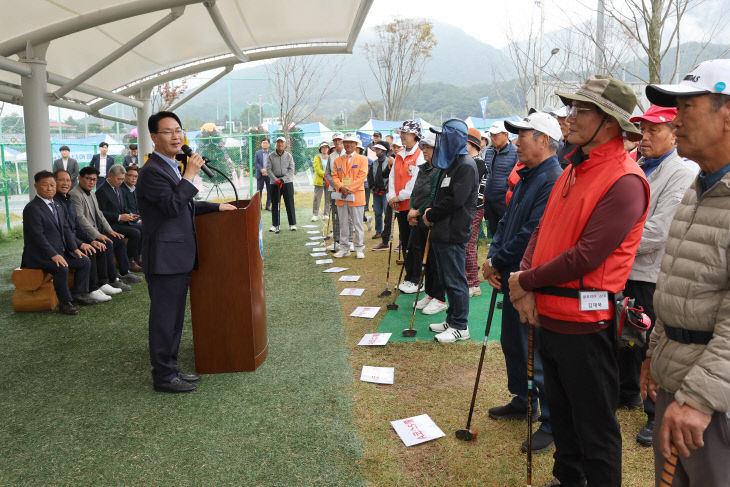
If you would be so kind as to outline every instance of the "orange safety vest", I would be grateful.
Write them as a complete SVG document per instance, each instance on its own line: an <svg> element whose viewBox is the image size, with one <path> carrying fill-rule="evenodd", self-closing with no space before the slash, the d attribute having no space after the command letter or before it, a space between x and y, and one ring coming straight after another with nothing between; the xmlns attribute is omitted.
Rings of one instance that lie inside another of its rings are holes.
<svg viewBox="0 0 730 487"><path fill-rule="evenodd" d="M396 198L402 189L403 190L412 177L413 169L416 165L416 162L421 154L421 150L418 146L413 153L403 158L401 153L398 154L393 165L392 172L394 178L394 184ZM405 211L409 210L409 199L407 199L398 203L398 211Z"/></svg>
<svg viewBox="0 0 730 487"><path fill-rule="evenodd" d="M642 171L624 150L622 138L618 137L590 151L589 158L574 167L573 172L566 168L553 187L542 220L532 259L533 268L545 263L577 244L589 219L598 203L617 180L624 175L633 174L639 176L644 183L647 200L649 200L649 186ZM583 290L604 290L614 294L622 290L629 276L641 238L648 208L624 240L599 267L582 277ZM558 320L589 323L613 319L613 306L609 298L609 310L580 311L579 299L538 293L536 297L538 313ZM559 284L559 287L580 289L579 279L571 282Z"/></svg>
<svg viewBox="0 0 730 487"><path fill-rule="evenodd" d="M364 183L367 177L368 169L368 161L366 157L358 154L353 153L351 157L345 154L335 159L333 163L332 174L333 185L335 190L339 192L345 178L350 178L350 183L345 186L355 195L355 201L348 201L348 206L365 206L365 194ZM336 206L343 206L345 201L335 200Z"/></svg>

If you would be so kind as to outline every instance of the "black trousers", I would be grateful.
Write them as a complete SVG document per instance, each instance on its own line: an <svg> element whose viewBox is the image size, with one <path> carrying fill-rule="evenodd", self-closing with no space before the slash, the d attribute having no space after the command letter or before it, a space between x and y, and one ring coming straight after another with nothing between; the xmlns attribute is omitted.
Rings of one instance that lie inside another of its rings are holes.
<svg viewBox="0 0 730 487"><path fill-rule="evenodd" d="M421 261L419 258L418 252L411 252L409 244L411 244L411 231L414 227L410 226L407 219L408 211L396 211L396 218L398 222L401 248L406 252L404 264L405 266L405 274L404 281L409 281L417 284ZM420 255L422 259L422 250Z"/></svg>
<svg viewBox="0 0 730 487"><path fill-rule="evenodd" d="M262 176L257 178L257 190L260 196L260 201L263 201L263 197L262 195L263 189L265 186L267 194L265 206L266 209L270 209L271 200L270 183L268 177Z"/></svg>
<svg viewBox="0 0 730 487"><path fill-rule="evenodd" d="M103 285L109 282L108 265L110 259L113 267L113 251L109 246L103 251L98 250L90 258L91 264L89 282L89 292L99 289ZM116 279L116 270L114 276Z"/></svg>
<svg viewBox="0 0 730 487"><path fill-rule="evenodd" d="M128 239L127 246L127 255L129 259L136 260L140 254L141 230L141 226L136 223L117 223L112 225L111 224L113 230L124 235Z"/></svg>
<svg viewBox="0 0 730 487"><path fill-rule="evenodd" d="M440 301L445 301L445 291L441 282L438 276L437 265L437 261L433 253L432 247L429 247L429 254L425 268L424 283L425 281L425 291L427 295ZM413 253L419 266L418 272L420 273L420 267L425 249L428 232L428 228L420 221L416 227L411 227L411 250L408 251Z"/></svg>
<svg viewBox="0 0 730 487"><path fill-rule="evenodd" d="M334 201L331 201L330 208L330 219L332 226L333 242L338 244L340 240L339 217L337 210L337 206L335 205ZM328 193L331 195L331 192ZM327 197L327 194L324 196Z"/></svg>
<svg viewBox="0 0 730 487"><path fill-rule="evenodd" d="M178 353L185 313L187 294L191 273L166 275L146 274L150 301L149 324L149 347L153 381L157 383L168 382L178 374L177 363Z"/></svg>
<svg viewBox="0 0 730 487"><path fill-rule="evenodd" d="M381 234L382 241L384 244L388 244L392 230L393 210L391 206L386 203L386 207L383 226L383 230Z"/></svg>
<svg viewBox="0 0 730 487"><path fill-rule="evenodd" d="M116 278L117 274L117 266L120 275L126 275L129 271L129 260L127 253L126 244L124 238L116 237L109 235L108 236L113 242L104 242L108 249L111 247L112 255L110 252L107 261L108 276ZM116 257L116 267L114 263L114 257Z"/></svg>
<svg viewBox="0 0 730 487"><path fill-rule="evenodd" d="M494 201L485 201L484 206L484 218L487 222L489 232L492 237L496 231L498 223L506 211L506 202L504 198Z"/></svg>
<svg viewBox="0 0 730 487"><path fill-rule="evenodd" d="M52 261L46 266L42 267L43 270L52 274L54 287L58 300L62 303L70 303L74 297L88 292L89 288L89 279L91 263L88 258L80 258L73 254L65 252L63 256L69 267L61 266L57 266ZM71 270L75 271L73 288L69 289L68 281L69 279L69 273Z"/></svg>
<svg viewBox="0 0 730 487"><path fill-rule="evenodd" d="M648 348L648 340L645 347L634 347L620 350L618 354L618 360L620 384L619 402L623 402L639 396L639 384L641 365L645 359ZM655 316L653 304L653 297L656 287L655 283L642 281L628 280L624 290L624 295L635 299L636 304L642 307L651 320L652 325L648 333L650 335L655 322ZM649 420L654 420L655 404L648 396L643 402L644 408Z"/></svg>
<svg viewBox="0 0 730 487"><path fill-rule="evenodd" d="M583 487L587 478L587 487L621 487L622 442L619 423L615 415L615 408L619 385L614 341L610 327L599 332L580 335L559 334L543 328L539 335L539 349L542 357L546 394L550 410L553 435L556 447L553 473L561 482L561 487Z"/></svg>
<svg viewBox="0 0 730 487"><path fill-rule="evenodd" d="M274 184L270 184L271 196L272 226L280 226L280 200L283 195L289 225L296 225L296 219L294 203L294 187L292 182L287 183L283 183L281 190Z"/></svg>

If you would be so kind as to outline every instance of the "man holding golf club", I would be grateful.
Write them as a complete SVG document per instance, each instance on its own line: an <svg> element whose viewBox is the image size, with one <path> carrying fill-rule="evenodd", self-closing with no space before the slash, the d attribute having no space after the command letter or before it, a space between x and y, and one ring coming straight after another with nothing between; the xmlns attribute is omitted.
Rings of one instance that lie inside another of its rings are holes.
<svg viewBox="0 0 730 487"><path fill-rule="evenodd" d="M540 325L539 346L555 446L553 473L563 487L594 486L621 487L621 428L615 414L619 388L614 320L613 295L622 290L631 270L643 229L649 201L649 187L643 172L624 150L622 134L635 140L641 137L640 131L628 120L638 101L630 86L614 78L598 75L588 79L576 93L555 92L570 107L568 141L579 146L569 157L571 163L554 185L541 221L530 240L521 265L522 271L511 274L508 283L512 302L523 321Z"/></svg>
<svg viewBox="0 0 730 487"><path fill-rule="evenodd" d="M509 274L517 271L528 243L543 214L549 196L555 182L562 172L556 154L558 142L562 136L559 123L555 118L545 112L535 112L520 122L504 122L508 132L519 134L515 143L519 159L525 166L517 172L519 178L504 216L499 222L490 247L487 260L483 266L483 274L495 290L501 290L504 294L502 314L501 343L507 369L508 389L514 396L509 404L489 409L489 417L499 420L515 419L522 420L526 418L528 395L526 376L527 372L527 359L528 325L520 321L519 314L510 301ZM533 400L533 411L537 411L538 398L541 412L541 425L532 437L532 452L543 452L554 446L542 370L542 361L539 353L534 353L534 381L538 397ZM527 441L523 445L523 451L527 451Z"/></svg>
<svg viewBox="0 0 730 487"><path fill-rule="evenodd" d="M478 172L475 162L467 153L467 126L462 120L450 119L445 122L440 129L430 128L437 133L436 149L432 161L434 166L442 170L439 176L436 193L431 206L425 209L422 219L426 226L432 227L430 241L436 261L438 277L446 292L449 304L445 321L429 325L430 331L438 333L433 339L446 344L470 339L468 324L469 302L469 292L465 272L466 248L471 232L471 225L476 207L479 181Z"/></svg>
<svg viewBox="0 0 730 487"><path fill-rule="evenodd" d="M669 458L672 445L680 452L672 487L694 486L711 487L727 486L730 475L730 343L730 59L705 61L695 68L677 85L649 85L646 89L647 98L659 107L677 106L678 112L673 121L679 155L695 161L702 169L679 205L671 225L654 296L656 319L640 380L642 395L656 400L654 439L655 470L658 486L665 458Z"/></svg>

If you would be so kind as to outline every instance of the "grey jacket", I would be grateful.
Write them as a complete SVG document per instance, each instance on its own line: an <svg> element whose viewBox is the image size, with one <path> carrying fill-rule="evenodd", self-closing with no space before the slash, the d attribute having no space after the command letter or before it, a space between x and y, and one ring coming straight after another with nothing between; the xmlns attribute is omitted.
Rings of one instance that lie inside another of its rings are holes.
<svg viewBox="0 0 730 487"><path fill-rule="evenodd" d="M647 354L651 359L651 375L664 390L675 394L676 401L681 405L686 404L705 413L730 411L730 172L700 196L699 181L695 181L682 200L672 221L654 297L654 306L657 317ZM665 333L665 326L698 331L712 332L713 336L707 345L682 343L669 339Z"/></svg>
<svg viewBox="0 0 730 487"><path fill-rule="evenodd" d="M112 229L100 209L94 192L92 191L89 197L79 185L69 191L69 196L75 206L82 229L95 240L102 232L98 231L100 227L105 235L111 233Z"/></svg>
<svg viewBox="0 0 730 487"><path fill-rule="evenodd" d="M295 167L294 161L291 153L285 151L280 155L275 151L271 151L266 162L266 169L269 180L273 184L277 179L281 179L283 183L288 183L293 182Z"/></svg>
<svg viewBox="0 0 730 487"><path fill-rule="evenodd" d="M78 184L79 168L76 159L70 158L69 157L66 170L69 174L71 180L72 188ZM62 158L54 160L52 168L53 173L64 169L63 166Z"/></svg>
<svg viewBox="0 0 730 487"><path fill-rule="evenodd" d="M697 174L697 167L683 160L674 149L647 178L650 188L650 203L640 244L637 250L636 256L629 279L633 280L656 283L665 248L671 222L684 195ZM644 159L638 161L640 167Z"/></svg>

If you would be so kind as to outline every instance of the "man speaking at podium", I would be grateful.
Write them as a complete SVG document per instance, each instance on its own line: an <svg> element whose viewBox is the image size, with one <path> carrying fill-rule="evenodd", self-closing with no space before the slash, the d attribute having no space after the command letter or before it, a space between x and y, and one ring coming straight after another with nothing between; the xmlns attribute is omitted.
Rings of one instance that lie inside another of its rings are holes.
<svg viewBox="0 0 730 487"><path fill-rule="evenodd" d="M137 191L139 209L142 219L142 243L143 269L148 285L150 300L149 327L149 345L154 389L159 392L182 393L196 391L194 383L201 379L198 375L182 373L177 367L177 358L185 312L188 288L192 270L198 267L194 215L218 211L235 210L235 206L192 200L198 191L192 182L204 163L203 158L197 153L188 158L182 175L175 158L182 146L185 137L179 117L171 112L161 111L149 117L148 126L154 145L154 151L139 172Z"/></svg>

